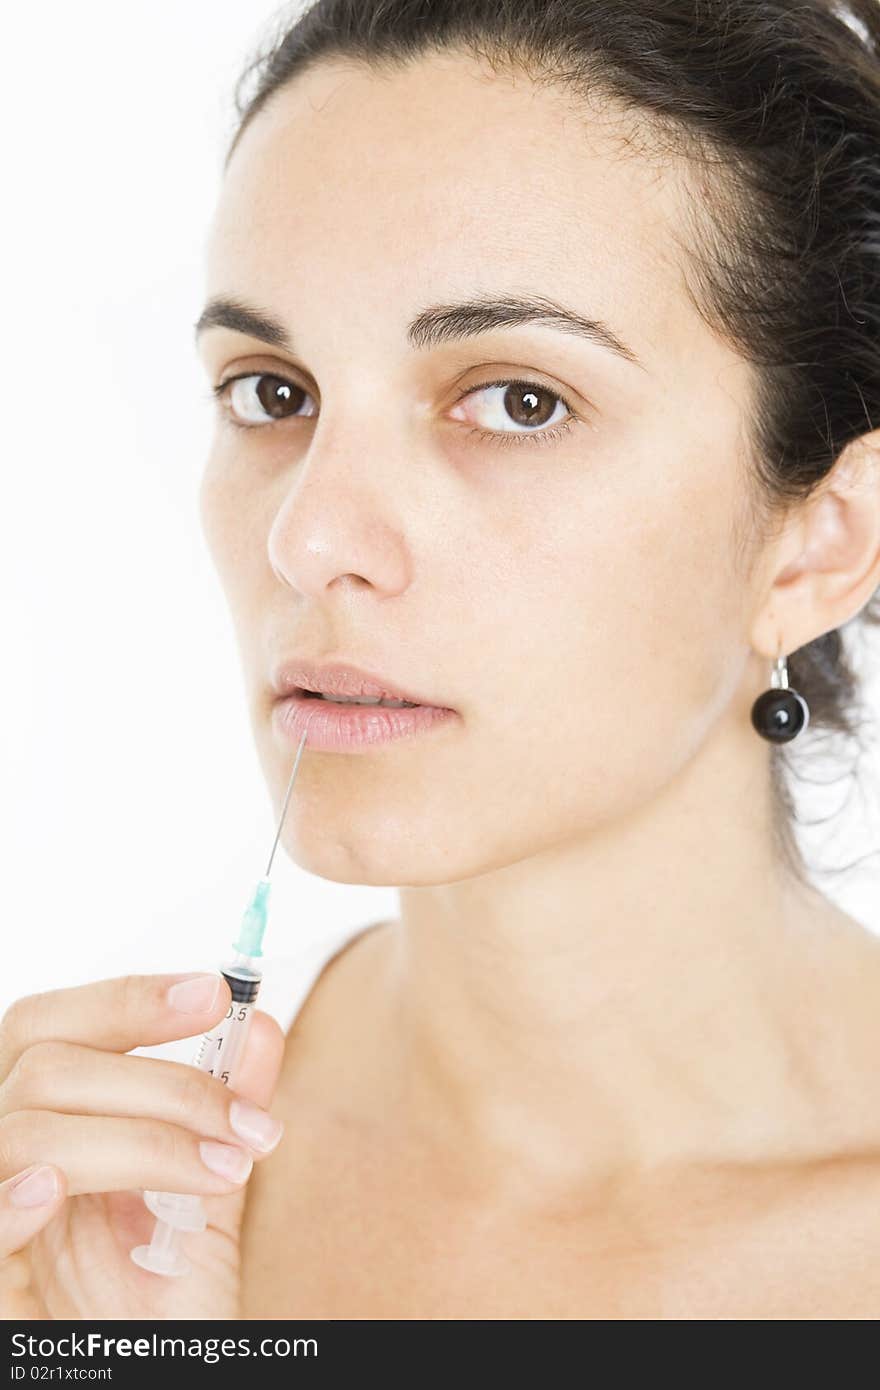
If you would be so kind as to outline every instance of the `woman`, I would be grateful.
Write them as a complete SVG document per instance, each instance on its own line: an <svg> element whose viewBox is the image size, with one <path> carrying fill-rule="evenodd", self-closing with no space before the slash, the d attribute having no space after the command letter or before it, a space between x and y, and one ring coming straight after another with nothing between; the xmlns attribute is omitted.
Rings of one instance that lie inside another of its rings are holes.
<svg viewBox="0 0 880 1390"><path fill-rule="evenodd" d="M319 972L287 1033L261 1014L237 1096L259 1105L269 1151L230 1125L226 1090L192 1069L120 1053L207 1027L226 1011L227 987L176 1022L162 1003L169 978L137 977L19 1001L3 1025L5 1175L41 1161L57 1182L46 1207L14 1208L3 1188L7 1268L46 1315L398 1318L868 1318L880 1314L880 1098L876 1080L880 947L875 936L813 888L795 842L785 771L789 737L861 727L842 629L868 618L880 578L880 162L880 11L868 0L841 14L828 3L478 0L412 6L400 0L319 0L251 69L259 84L240 112L210 233L199 346L219 412L201 495L205 532L236 623L260 762L279 804L302 729L310 729L283 840L295 863L332 881L399 885L400 918L355 933ZM136 1269L126 1252L153 1229L137 1187L195 1191L205 1196L213 1227L190 1244L199 1290ZM319 692L415 702L416 712L334 709ZM200 1162L245 1136L242 1166L215 1177Z"/></svg>

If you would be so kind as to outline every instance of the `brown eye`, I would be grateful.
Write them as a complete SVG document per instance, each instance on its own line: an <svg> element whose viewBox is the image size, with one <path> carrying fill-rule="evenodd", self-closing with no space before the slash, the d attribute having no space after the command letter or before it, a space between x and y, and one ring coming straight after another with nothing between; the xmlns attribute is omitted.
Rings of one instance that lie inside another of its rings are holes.
<svg viewBox="0 0 880 1390"><path fill-rule="evenodd" d="M546 425L552 417L559 398L546 389L536 386L523 386L514 383L506 388L502 401L502 408L515 423L530 426Z"/></svg>
<svg viewBox="0 0 880 1390"><path fill-rule="evenodd" d="M303 404L312 400L310 394L297 384L285 378L268 373L254 374L229 379L216 389L217 397L228 401L230 413L236 423L251 427L302 415L307 417L316 414L314 409L303 410Z"/></svg>
<svg viewBox="0 0 880 1390"><path fill-rule="evenodd" d="M565 399L540 383L526 380L501 380L471 389L457 402L453 412L454 417L479 426L479 432L485 436L508 436L511 443L531 436L539 437L555 437L555 432L544 427L559 425L572 414Z"/></svg>

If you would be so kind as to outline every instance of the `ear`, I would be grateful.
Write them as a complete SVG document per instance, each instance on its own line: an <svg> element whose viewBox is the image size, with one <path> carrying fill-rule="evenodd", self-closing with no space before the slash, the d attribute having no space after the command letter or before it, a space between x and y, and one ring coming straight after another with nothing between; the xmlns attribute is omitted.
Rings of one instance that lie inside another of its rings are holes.
<svg viewBox="0 0 880 1390"><path fill-rule="evenodd" d="M767 555L765 573L771 575L750 635L754 650L772 660L781 652L789 653L852 619L867 603L880 584L880 428L849 443L821 485L806 502L793 508L792 516Z"/></svg>

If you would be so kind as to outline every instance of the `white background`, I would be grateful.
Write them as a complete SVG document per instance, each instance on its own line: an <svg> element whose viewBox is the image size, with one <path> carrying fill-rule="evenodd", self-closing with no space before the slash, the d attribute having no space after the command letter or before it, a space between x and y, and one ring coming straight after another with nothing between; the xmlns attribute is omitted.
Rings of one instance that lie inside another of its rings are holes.
<svg viewBox="0 0 880 1390"><path fill-rule="evenodd" d="M206 378L191 341L203 294L203 249L233 118L231 87L277 6L249 0L66 2L12 7L5 18L2 66L4 320L2 326L3 417L2 600L3 969L0 1008L19 994L128 971L213 969L226 952L274 835L271 805L253 749L231 626L197 520L197 488L212 425ZM396 912L395 891L326 883L291 864L277 857L267 952L287 954L301 942ZM856 837L857 803L805 843L832 863L877 845L876 823ZM822 886L872 929L880 928L880 862L867 873ZM847 794L846 783L813 789L803 815L831 814ZM880 739L875 732L862 780L870 795L880 786Z"/></svg>
<svg viewBox="0 0 880 1390"><path fill-rule="evenodd" d="M233 117L232 84L279 6L247 0L128 0L13 7L4 20L2 95L5 187L3 329L2 685L3 929L7 966L0 979L0 1008L19 994L128 971L213 969L228 952L250 894L265 867L274 834L273 808L254 750L233 631L198 520L197 491L211 433L210 384L193 346L193 326L204 301L203 252ZM394 890L329 883L292 865L280 849L275 861L266 959L298 949L301 941L389 915L397 909Z"/></svg>

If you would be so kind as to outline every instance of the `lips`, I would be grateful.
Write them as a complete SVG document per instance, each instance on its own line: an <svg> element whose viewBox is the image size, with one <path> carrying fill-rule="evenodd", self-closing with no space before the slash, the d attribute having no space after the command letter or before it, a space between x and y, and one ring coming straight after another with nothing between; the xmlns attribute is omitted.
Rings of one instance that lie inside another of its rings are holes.
<svg viewBox="0 0 880 1390"><path fill-rule="evenodd" d="M440 729L440 725L451 726L458 719L457 712L447 707L430 706L423 704L412 707L392 707L376 704L341 703L309 697L300 692L277 699L272 711L272 724L279 738L298 747L305 736L310 751L349 754L372 753L387 745L425 736Z"/></svg>
<svg viewBox="0 0 880 1390"><path fill-rule="evenodd" d="M415 705L443 709L450 707L437 703L425 694L397 685L387 678L363 670L347 663L332 663L320 665L293 660L278 665L273 673L272 684L276 695L281 698L309 691L330 696L402 700Z"/></svg>

